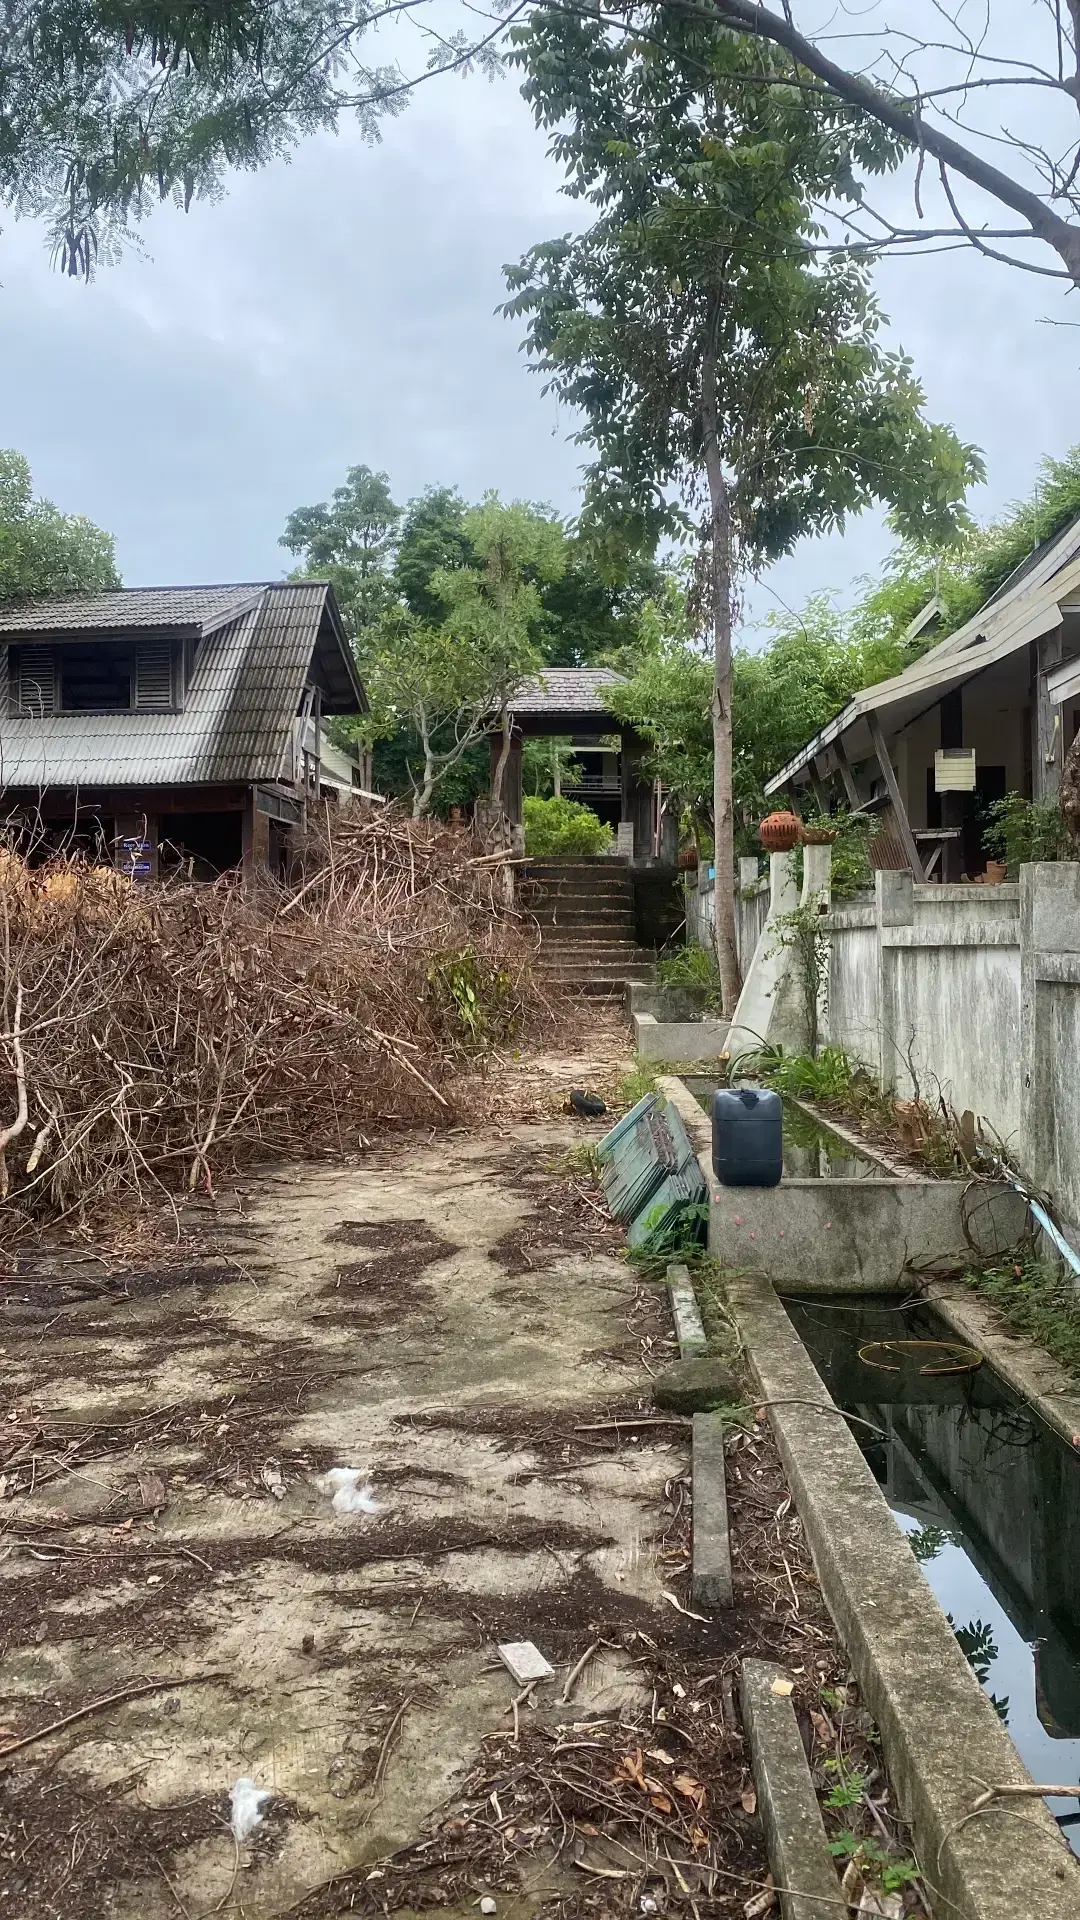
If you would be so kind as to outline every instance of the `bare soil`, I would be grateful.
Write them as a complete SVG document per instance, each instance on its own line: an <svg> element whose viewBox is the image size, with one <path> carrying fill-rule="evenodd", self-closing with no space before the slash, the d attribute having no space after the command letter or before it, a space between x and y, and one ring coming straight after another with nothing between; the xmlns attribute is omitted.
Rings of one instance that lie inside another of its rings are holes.
<svg viewBox="0 0 1080 1920"><path fill-rule="evenodd" d="M74 1241L26 1249L6 1284L0 1346L0 1907L22 1920L198 1920L450 1907L464 1919L493 1890L501 1913L691 1912L695 1920L736 1920L765 1885L766 1865L735 1701L739 1659L754 1651L788 1663L810 1752L862 1751L855 1695L837 1732L820 1692L848 1680L765 1424L733 1436L730 1479L737 1604L717 1620L699 1619L687 1600L690 1511L687 1424L654 1416L649 1379L675 1352L664 1294L635 1277L576 1148L604 1130L558 1112L571 1084L611 1089L625 1041L612 1025L589 1054L505 1064L504 1113L449 1134L382 1139L352 1161L265 1167L224 1196L189 1207L178 1247L123 1264ZM495 1652L499 1641L533 1639L556 1670L554 1680L522 1698ZM319 1479L332 1465L363 1470L379 1511L337 1512ZM239 1845L230 1830L230 1790L242 1776L270 1794L261 1824Z"/></svg>

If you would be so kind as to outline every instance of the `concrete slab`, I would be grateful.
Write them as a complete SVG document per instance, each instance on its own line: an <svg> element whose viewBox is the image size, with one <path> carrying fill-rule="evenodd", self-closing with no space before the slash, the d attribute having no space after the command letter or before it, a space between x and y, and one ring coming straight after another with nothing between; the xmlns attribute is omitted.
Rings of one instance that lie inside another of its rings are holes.
<svg viewBox="0 0 1080 1920"><path fill-rule="evenodd" d="M694 1063L719 1059L725 1050L728 1030L726 1022L707 1019L679 1021L659 1021L653 1014L636 1012L632 1015L636 1050L643 1059L677 1063Z"/></svg>
<svg viewBox="0 0 1080 1920"><path fill-rule="evenodd" d="M762 1269L781 1290L838 1292L901 1291L911 1287L911 1268L954 1254L970 1253L972 1245L992 1256L1016 1244L1024 1228L1025 1203L1009 1186L972 1188L960 1180L865 1178L843 1179L787 1179L772 1189L725 1187L710 1179L709 1250L729 1267Z"/></svg>
<svg viewBox="0 0 1080 1920"><path fill-rule="evenodd" d="M750 1744L759 1815L764 1828L771 1870L778 1887L783 1920L823 1920L842 1909L838 1877L829 1853L825 1829L791 1698L791 1681L780 1667L766 1661L746 1660L742 1666L740 1699L744 1724Z"/></svg>
<svg viewBox="0 0 1080 1920"><path fill-rule="evenodd" d="M670 1264L667 1269L667 1283L681 1359L696 1358L705 1353L708 1344L688 1268L683 1264Z"/></svg>
<svg viewBox="0 0 1080 1920"><path fill-rule="evenodd" d="M693 1543L692 1550L691 1595L695 1605L715 1610L729 1607L732 1603L732 1583L722 1421L716 1414L703 1413L692 1416Z"/></svg>
<svg viewBox="0 0 1080 1920"><path fill-rule="evenodd" d="M1014 1806L990 1807L971 1819L972 1807L987 1784L1030 1785L1030 1778L996 1713L982 1690L851 1434L837 1411L769 1282L759 1275L735 1274L728 1281L728 1301L741 1329L758 1392L768 1412L826 1599L881 1737L891 1778L928 1877L943 1896L941 1905L971 1920L1072 1920L1080 1910L1080 1862L1070 1853L1044 1803L1026 1798L1021 1820Z"/></svg>

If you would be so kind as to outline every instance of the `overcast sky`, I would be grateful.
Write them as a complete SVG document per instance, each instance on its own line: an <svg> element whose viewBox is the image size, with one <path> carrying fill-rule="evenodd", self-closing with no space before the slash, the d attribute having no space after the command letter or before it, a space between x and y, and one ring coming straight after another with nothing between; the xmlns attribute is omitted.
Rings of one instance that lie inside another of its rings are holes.
<svg viewBox="0 0 1080 1920"><path fill-rule="evenodd" d="M399 500L432 483L454 483L470 498L491 487L574 512L580 453L568 442L573 423L543 393L519 350L520 326L497 317L504 263L583 217L559 192L559 179L513 83L445 78L426 85L374 149L348 131L307 142L289 163L233 178L221 203L158 209L141 229L142 245L87 286L55 273L34 224L8 221L0 238L1 440L29 456L38 487L67 511L81 511L115 534L123 577L128 585L277 577L290 562L276 541L290 509L325 498L356 461L387 470ZM986 450L990 482L972 502L985 515L1030 488L1039 459L1080 441L1077 401L1080 330L1058 325L1077 306L1056 287L964 253L882 266L879 284L895 338L914 356L933 412ZM858 576L877 567L890 544L879 521L868 515L841 538L806 544L749 597L752 614L826 588L846 598Z"/></svg>

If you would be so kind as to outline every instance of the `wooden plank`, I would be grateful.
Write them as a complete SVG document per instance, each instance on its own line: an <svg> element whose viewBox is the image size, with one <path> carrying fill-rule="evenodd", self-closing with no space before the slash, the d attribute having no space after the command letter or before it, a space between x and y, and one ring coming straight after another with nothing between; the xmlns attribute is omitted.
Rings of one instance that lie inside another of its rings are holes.
<svg viewBox="0 0 1080 1920"><path fill-rule="evenodd" d="M851 766L842 737L838 736L833 745L841 778L850 807L854 811L860 809L863 803L858 791Z"/></svg>
<svg viewBox="0 0 1080 1920"><path fill-rule="evenodd" d="M901 842L906 856L916 881L921 882L925 877L918 850L884 737L876 714L870 713L867 717L875 753L892 805Z"/></svg>
<svg viewBox="0 0 1080 1920"><path fill-rule="evenodd" d="M820 773L816 756L810 763L808 769L810 781L818 808L822 815L827 815L830 810L831 797L827 786Z"/></svg>

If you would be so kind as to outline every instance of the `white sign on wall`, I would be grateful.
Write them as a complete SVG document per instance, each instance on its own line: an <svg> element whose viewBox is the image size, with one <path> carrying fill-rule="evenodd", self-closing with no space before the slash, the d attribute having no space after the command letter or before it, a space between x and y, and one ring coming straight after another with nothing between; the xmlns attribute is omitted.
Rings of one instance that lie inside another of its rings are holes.
<svg viewBox="0 0 1080 1920"><path fill-rule="evenodd" d="M974 749L946 748L935 751L935 791L939 793L948 792L969 792L974 790L976 785L976 757Z"/></svg>

